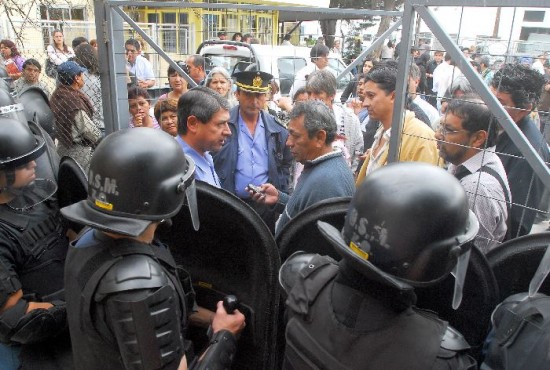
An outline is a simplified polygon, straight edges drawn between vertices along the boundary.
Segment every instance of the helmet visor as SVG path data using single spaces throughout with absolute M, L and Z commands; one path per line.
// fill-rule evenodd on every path
M 19 211 L 25 211 L 39 204 L 52 197 L 55 193 L 57 189 L 56 183 L 52 179 L 39 178 L 41 179 L 36 179 L 31 183 L 23 188 L 19 189 L 8 189 L 7 191 L 15 195 L 14 199 L 7 203 L 8 206 L 13 209 Z

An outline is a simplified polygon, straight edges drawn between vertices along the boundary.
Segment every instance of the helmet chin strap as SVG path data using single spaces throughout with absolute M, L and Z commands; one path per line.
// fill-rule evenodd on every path
M 0 187 L 0 193 L 8 193 L 11 195 L 15 196 L 19 195 L 18 193 L 18 189 L 12 187 L 12 186 L 15 182 L 16 177 L 16 173 L 15 169 L 6 169 L 1 172 L 4 172 L 6 180 L 6 185 L 2 187 Z

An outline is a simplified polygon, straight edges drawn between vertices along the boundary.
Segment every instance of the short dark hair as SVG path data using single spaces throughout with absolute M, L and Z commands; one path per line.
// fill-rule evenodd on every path
M 213 115 L 221 109 L 229 111 L 229 104 L 226 98 L 220 95 L 216 92 L 204 86 L 198 86 L 191 89 L 180 97 L 177 107 L 178 117 L 178 134 L 183 135 L 187 135 L 187 121 L 190 116 L 195 116 L 200 122 L 205 124 L 212 119 Z
M 507 63 L 495 73 L 491 82 L 491 86 L 496 90 L 509 94 L 516 108 L 527 109 L 530 103 L 535 108 L 541 96 L 545 80 L 543 75 L 527 66 L 520 64 Z
M 365 78 L 365 82 L 371 81 L 377 85 L 381 89 L 385 91 L 387 95 L 396 90 L 397 69 L 392 67 L 386 66 L 380 66 L 373 69 L 366 74 Z
M 478 95 L 471 93 L 465 95 L 459 99 L 453 99 L 449 104 L 446 110 L 446 114 L 450 113 L 462 120 L 462 128 L 472 133 L 483 130 L 488 133 L 486 142 L 486 146 L 490 147 L 495 145 L 498 129 L 498 123 L 495 117 Z
M 72 40 L 72 48 L 74 49 L 80 45 L 84 43 L 88 43 L 88 41 L 86 37 L 80 36 L 81 37 L 77 37 Z
M 42 66 L 41 65 L 36 59 L 30 58 L 28 59 L 26 59 L 22 66 L 22 69 L 24 69 L 28 66 L 31 65 L 37 67 L 40 72 L 42 70 Z
M 186 65 L 185 61 L 175 61 L 176 64 L 187 74 L 189 74 L 189 70 L 187 65 Z M 171 64 L 169 64 L 167 72 L 167 76 L 169 77 L 174 74 L 179 73 Z
M 299 87 L 295 92 L 292 98 L 294 103 L 298 97 L 299 96 L 303 94 L 307 94 L 307 91 L 305 87 Z
M 194 54 L 190 56 L 192 61 L 193 66 L 198 67 L 202 67 L 204 71 L 205 67 L 205 59 L 202 55 L 198 54 Z
M 128 99 L 137 99 L 138 97 L 142 97 L 146 99 L 146 100 L 150 100 L 151 99 L 149 94 L 146 89 L 137 86 L 133 86 L 128 89 Z
M 99 64 L 96 52 L 93 46 L 88 43 L 83 43 L 78 46 L 75 50 L 75 61 L 80 65 L 86 68 L 90 74 L 99 75 Z
M 177 106 L 178 102 L 176 99 L 163 99 L 158 101 L 155 105 L 154 110 L 154 115 L 158 122 L 160 122 L 161 117 L 162 113 L 168 111 L 176 113 L 178 112 Z
M 334 140 L 336 136 L 337 126 L 335 118 L 331 111 L 323 102 L 315 100 L 309 100 L 295 104 L 290 114 L 290 120 L 304 116 L 304 126 L 307 132 L 309 138 L 313 138 L 315 134 L 323 129 L 326 133 L 325 145 L 330 145 Z
M 327 56 L 328 56 L 330 52 L 328 47 L 325 44 L 317 43 L 312 48 L 310 52 L 310 56 L 313 62 L 315 58 L 317 58 Z
M 134 46 L 138 52 L 139 51 L 141 50 L 141 45 L 139 41 L 135 39 L 131 38 L 125 42 L 125 46 L 128 45 Z

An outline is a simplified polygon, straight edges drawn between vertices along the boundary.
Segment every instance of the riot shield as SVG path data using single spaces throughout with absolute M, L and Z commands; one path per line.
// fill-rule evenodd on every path
M 455 279 L 450 275 L 442 281 L 436 285 L 422 288 L 415 288 L 418 307 L 431 310 L 437 313 L 440 317 L 462 333 L 472 348 L 472 353 L 476 358 L 480 357 L 482 345 L 489 331 L 491 314 L 499 301 L 498 286 L 495 278 L 487 260 L 481 251 L 476 247 L 472 246 L 470 259 L 464 284 L 462 303 L 457 310 L 452 310 L 452 303 Z
M 15 119 L 21 122 L 27 122 L 26 116 L 23 111 L 24 109 L 23 105 L 19 103 L 16 103 L 14 98 L 9 91 L 0 88 L 0 116 L 2 116 Z
M 514 294 L 528 291 L 530 282 L 534 275 L 548 246 L 550 245 L 550 232 L 532 234 L 513 239 L 504 243 L 487 253 L 487 258 L 492 268 L 500 288 L 500 295 L 499 302 Z M 546 279 L 538 291 L 550 296 L 550 279 Z
M 342 229 L 351 198 L 352 197 L 342 197 L 336 198 L 328 199 L 310 206 L 298 214 L 285 225 L 277 236 L 276 240 L 282 262 L 295 252 L 301 250 L 310 253 L 317 253 L 321 255 L 328 255 L 339 261 L 340 257 L 328 241 L 322 236 L 317 227 L 317 221 L 320 220 L 329 223 L 338 229 Z
M 71 157 L 66 156 L 61 159 L 58 174 L 58 186 L 57 195 L 59 207 L 60 209 L 85 199 L 87 198 L 87 177 L 84 171 L 78 163 Z M 67 227 L 77 233 L 85 226 L 71 221 L 66 221 Z
M 241 302 L 241 308 L 247 319 L 247 325 L 239 340 L 237 353 L 232 369 L 275 369 L 278 355 L 275 351 L 279 294 L 277 277 L 280 261 L 275 242 L 268 228 L 255 211 L 231 193 L 214 187 L 206 183 L 198 181 L 196 185 L 200 224 L 200 229 L 195 232 L 192 226 L 189 211 L 185 206 L 172 220 L 172 225 L 169 230 L 162 229 L 158 231 L 158 237 L 169 246 L 177 263 L 190 274 L 196 292 L 197 304 L 214 311 L 216 303 L 226 295 L 235 294 Z M 203 330 L 194 331 L 190 327 L 190 336 L 198 353 L 202 350 L 204 335 Z
M 27 121 L 28 126 L 34 134 L 40 137 L 44 140 L 46 147 L 45 153 L 43 154 L 36 160 L 37 164 L 36 173 L 37 171 L 37 177 L 46 178 L 50 178 L 57 182 L 57 178 L 59 170 L 60 158 L 53 140 L 41 126 L 31 121 Z
M 19 101 L 24 105 L 24 111 L 27 121 L 32 121 L 38 123 L 53 139 L 55 136 L 55 121 L 54 116 L 50 108 L 47 95 L 43 90 L 35 86 L 31 86 L 20 92 L 19 97 Z

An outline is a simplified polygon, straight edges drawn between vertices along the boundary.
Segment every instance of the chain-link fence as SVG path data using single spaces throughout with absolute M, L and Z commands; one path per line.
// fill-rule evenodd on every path
M 41 123 L 56 130 L 50 133 L 55 137 L 60 155 L 69 155 L 77 159 L 83 168 L 87 168 L 98 135 L 103 135 L 105 131 L 101 87 L 97 51 L 95 22 L 75 21 L 51 22 L 43 21 L 36 23 L 14 20 L 6 38 L 14 41 L 23 60 L 30 60 L 26 69 L 21 64 L 21 76 L 17 80 L 6 78 L 11 92 L 16 98 L 33 86 L 43 90 L 52 110 L 48 115 L 57 122 Z M 176 59 L 182 59 L 181 55 L 192 53 L 194 46 L 190 33 L 193 27 L 189 25 L 139 23 L 141 28 L 168 53 Z M 141 54 L 150 62 L 156 82 L 149 90 L 149 95 L 154 98 L 167 91 L 168 80 L 166 71 L 169 64 L 156 53 L 151 53 L 147 45 L 130 26 L 125 26 L 125 39 L 135 38 L 140 41 L 143 47 Z M 82 76 L 82 85 L 77 93 L 64 88 L 57 76 L 57 66 L 65 60 L 72 60 L 87 69 Z M 54 49 L 54 34 L 61 30 L 67 50 Z M 86 118 L 74 113 L 76 108 L 86 113 Z M 117 56 L 125 58 L 123 43 Z M 63 92 L 70 93 L 71 98 L 67 100 Z M 77 41 L 84 43 L 77 46 Z M 55 52 L 48 53 L 48 49 Z M 89 126 L 90 121 L 94 126 Z

